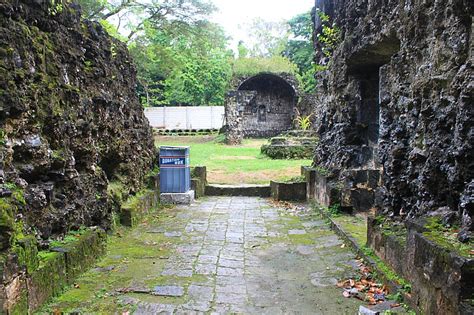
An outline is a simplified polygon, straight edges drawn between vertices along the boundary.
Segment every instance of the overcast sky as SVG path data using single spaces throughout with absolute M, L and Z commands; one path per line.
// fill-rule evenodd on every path
M 252 21 L 254 18 L 259 17 L 268 21 L 276 21 L 287 20 L 298 14 L 310 11 L 315 4 L 315 0 L 212 0 L 218 8 L 218 12 L 215 13 L 212 19 L 215 22 L 223 26 L 227 34 L 232 37 L 232 48 L 235 49 L 238 41 L 246 38 L 245 30 L 240 27 Z

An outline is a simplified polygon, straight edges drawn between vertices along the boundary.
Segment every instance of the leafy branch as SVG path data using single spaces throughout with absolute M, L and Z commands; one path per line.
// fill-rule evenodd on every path
M 341 36 L 341 32 L 339 27 L 334 23 L 330 24 L 330 17 L 322 11 L 318 10 L 317 9 L 317 13 L 322 23 L 322 27 L 320 32 L 316 36 L 318 40 L 321 43 L 323 55 L 327 57 L 331 57 L 333 52 L 336 47 L 340 42 Z

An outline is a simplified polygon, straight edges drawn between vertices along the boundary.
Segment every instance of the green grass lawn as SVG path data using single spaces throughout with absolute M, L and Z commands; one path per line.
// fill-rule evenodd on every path
M 215 136 L 170 137 L 158 136 L 155 139 L 155 145 L 190 146 L 191 166 L 204 165 L 207 167 L 209 183 L 232 184 L 267 184 L 271 180 L 286 180 L 300 175 L 300 169 L 302 165 L 311 165 L 311 160 L 272 160 L 260 154 L 260 146 L 268 141 L 264 139 L 246 139 L 241 146 L 230 146 L 219 143 L 215 140 Z

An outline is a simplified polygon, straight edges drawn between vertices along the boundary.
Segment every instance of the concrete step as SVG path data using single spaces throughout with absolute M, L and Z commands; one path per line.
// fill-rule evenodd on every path
M 206 186 L 205 195 L 210 196 L 238 196 L 261 197 L 271 197 L 271 187 L 268 185 L 225 185 L 211 184 Z

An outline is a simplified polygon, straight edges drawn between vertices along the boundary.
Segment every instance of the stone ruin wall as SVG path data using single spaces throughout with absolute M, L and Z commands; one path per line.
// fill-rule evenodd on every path
M 241 91 L 247 90 L 252 91 L 257 91 L 256 96 L 248 103 L 243 107 L 242 116 L 242 129 L 246 137 L 269 137 L 276 136 L 280 133 L 291 128 L 294 117 L 294 110 L 297 99 L 297 84 L 295 79 L 292 75 L 280 74 L 276 75 L 263 73 L 254 76 L 242 79 L 237 89 Z M 260 118 L 260 107 L 264 108 L 263 121 Z M 269 76 L 264 78 L 259 79 L 259 76 Z M 288 88 L 283 88 L 284 85 L 289 85 Z M 276 84 L 280 85 L 277 87 L 273 86 Z M 291 93 L 288 92 L 291 88 Z
M 311 119 L 315 124 L 319 115 L 314 115 L 314 108 L 316 101 L 316 96 L 311 94 L 304 94 L 299 91 L 298 83 L 296 79 L 293 75 L 281 73 L 277 74 L 269 73 L 260 73 L 256 75 L 235 78 L 231 84 L 234 90 L 229 92 L 226 97 L 225 108 L 227 143 L 234 144 L 240 143 L 244 137 L 272 137 L 291 129 L 297 128 L 294 121 L 298 112 L 303 116 L 312 114 Z M 252 79 L 259 80 L 258 84 L 265 84 L 272 80 L 284 85 L 289 85 L 285 92 L 282 88 L 273 90 L 266 88 L 257 88 L 244 85 Z M 265 122 L 259 121 L 258 112 L 260 105 L 264 105 L 266 110 L 265 117 Z M 292 96 L 286 93 L 291 89 Z M 261 76 L 267 76 L 266 78 L 256 79 Z
M 99 24 L 86 21 L 81 22 L 78 8 L 65 2 L 38 0 L 2 1 L 0 5 L 0 123 L 1 138 L 0 155 L 0 251 L 12 245 L 16 235 L 31 234 L 42 240 L 58 236 L 70 229 L 76 229 L 82 226 L 100 226 L 106 228 L 110 225 L 112 212 L 118 206 L 109 193 L 119 186 L 124 194 L 137 192 L 141 187 L 155 160 L 155 150 L 151 131 L 135 92 L 136 72 L 125 45 L 109 36 Z
M 341 41 L 330 60 L 320 54 L 320 43 L 315 43 L 320 63 L 329 64 L 328 71 L 319 74 L 319 89 L 318 111 L 321 115 L 317 127 L 322 140 L 315 154 L 314 164 L 330 169 L 359 169 L 382 170 L 381 187 L 376 191 L 375 204 L 387 214 L 415 217 L 437 211 L 452 219 L 461 221 L 465 231 L 474 229 L 472 222 L 474 211 L 474 164 L 473 95 L 474 85 L 473 64 L 474 58 L 472 17 L 474 10 L 472 1 L 462 0 L 421 1 L 403 0 L 365 1 L 317 0 L 316 7 L 325 12 L 341 30 Z M 320 19 L 315 15 L 316 33 L 321 29 Z

